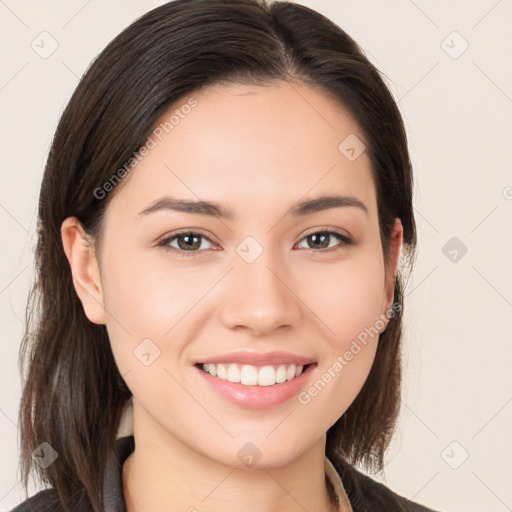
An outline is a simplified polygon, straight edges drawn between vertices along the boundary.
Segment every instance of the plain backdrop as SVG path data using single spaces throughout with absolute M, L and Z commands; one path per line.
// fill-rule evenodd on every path
M 418 260 L 406 294 L 403 401 L 398 430 L 388 452 L 386 472 L 375 477 L 406 497 L 443 511 L 512 511 L 512 428 L 512 321 L 512 164 L 511 123 L 512 105 L 511 38 L 512 0 L 451 1 L 401 0 L 312 0 L 299 2 L 316 9 L 338 24 L 360 43 L 372 62 L 382 71 L 405 119 L 415 176 L 415 209 L 419 237 Z M 9 510 L 22 500 L 18 469 L 18 431 L 16 423 L 21 390 L 17 360 L 22 334 L 26 300 L 32 278 L 38 193 L 48 149 L 60 115 L 84 70 L 109 41 L 137 17 L 164 2 L 153 0 L 88 0 L 0 0 L 0 111 L 1 133 L 0 196 L 0 308 L 2 335 L 0 346 L 0 510 Z

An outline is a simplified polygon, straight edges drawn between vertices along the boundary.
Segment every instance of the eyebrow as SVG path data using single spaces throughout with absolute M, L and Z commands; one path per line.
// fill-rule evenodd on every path
M 158 211 L 165 210 L 205 215 L 228 220 L 233 220 L 235 216 L 232 210 L 223 206 L 216 202 L 212 201 L 179 199 L 169 196 L 163 196 L 150 204 L 149 206 L 139 213 L 139 216 L 144 216 Z M 367 207 L 360 200 L 352 196 L 328 195 L 297 202 L 285 213 L 285 216 L 289 215 L 296 217 L 307 215 L 329 209 L 341 207 L 355 207 L 364 211 L 368 217 L 369 213 Z

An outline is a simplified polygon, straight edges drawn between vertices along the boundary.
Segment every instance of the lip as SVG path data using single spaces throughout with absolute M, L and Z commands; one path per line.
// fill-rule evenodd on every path
M 303 356 L 291 353 L 281 352 L 277 351 L 273 352 L 262 353 L 242 351 L 238 351 L 200 360 L 194 364 L 223 364 L 236 363 L 257 366 L 280 364 L 294 364 L 304 366 L 315 362 L 313 359 Z
M 207 383 L 212 390 L 229 402 L 243 408 L 252 409 L 268 409 L 281 405 L 295 396 L 304 388 L 311 377 L 317 365 L 317 363 L 308 365 L 301 375 L 288 381 L 270 386 L 244 385 L 240 383 L 234 383 L 215 377 L 204 371 L 197 366 L 193 366 L 194 371 L 198 372 L 199 376 Z

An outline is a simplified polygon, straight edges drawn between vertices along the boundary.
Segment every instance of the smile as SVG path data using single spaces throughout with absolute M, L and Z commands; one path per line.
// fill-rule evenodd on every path
M 301 375 L 307 366 L 292 364 L 266 365 L 265 366 L 239 365 L 234 363 L 226 364 L 198 363 L 198 367 L 212 376 L 233 383 L 239 383 L 246 386 L 271 386 L 289 381 Z

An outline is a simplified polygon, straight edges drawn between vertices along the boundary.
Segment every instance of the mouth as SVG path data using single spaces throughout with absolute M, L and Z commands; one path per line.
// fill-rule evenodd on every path
M 281 351 L 273 351 L 259 352 L 244 350 L 246 351 L 234 351 L 210 357 L 204 357 L 193 362 L 194 374 L 199 377 L 198 386 L 206 386 L 205 391 L 208 397 L 211 391 L 223 399 L 242 408 L 251 409 L 270 409 L 274 407 L 283 406 L 287 403 L 311 382 L 316 374 L 317 361 L 303 354 Z
M 194 364 L 198 369 L 207 374 L 218 379 L 233 383 L 237 383 L 244 386 L 261 387 L 273 386 L 294 380 L 302 375 L 310 366 L 316 366 L 317 362 L 301 365 L 292 363 L 288 364 L 258 365 L 241 364 L 233 363 L 200 363 Z

